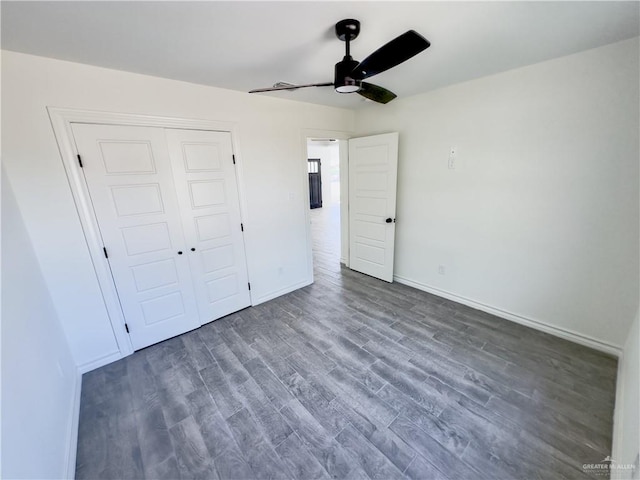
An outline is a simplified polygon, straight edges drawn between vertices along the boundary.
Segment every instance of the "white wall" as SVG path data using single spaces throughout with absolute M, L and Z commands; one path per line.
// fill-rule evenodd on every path
M 69 457 L 73 461 L 75 453 L 68 450 L 74 444 L 73 439 L 77 407 L 74 403 L 79 392 L 79 377 L 72 356 L 36 259 L 11 188 L 3 174 L 2 183 L 2 311 L 1 343 L 2 385 L 2 468 L 0 476 L 7 479 L 28 478 L 62 478 L 66 477 Z
M 629 332 L 620 361 L 618 371 L 616 400 L 614 418 L 613 452 L 611 457 L 623 467 L 634 465 L 635 473 L 626 467 L 616 471 L 611 479 L 640 479 L 640 393 L 639 389 L 640 381 L 640 323 L 639 316 L 637 312 L 635 319 Z
M 613 352 L 622 345 L 638 305 L 639 140 L 639 51 L 638 38 L 392 102 L 383 109 L 376 105 L 356 112 L 356 132 L 363 135 L 393 131 L 400 132 L 396 253 L 395 273 L 401 281 L 490 310 L 512 319 L 538 326 Z M 448 170 L 449 147 L 458 147 L 457 169 Z M 445 275 L 438 274 L 438 265 L 445 266 Z
M 119 353 L 107 315 L 46 110 L 47 106 L 234 122 L 237 126 L 239 150 L 236 154 L 244 181 L 246 195 L 245 236 L 253 300 L 259 302 L 308 283 L 311 278 L 306 221 L 305 148 L 302 131 L 308 129 L 352 130 L 353 115 L 350 111 L 254 95 L 10 52 L 2 52 L 2 155 L 47 285 L 77 363 L 82 367 L 95 365 Z

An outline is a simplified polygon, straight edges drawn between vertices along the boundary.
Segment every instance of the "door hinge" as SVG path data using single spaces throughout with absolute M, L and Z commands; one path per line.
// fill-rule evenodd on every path
M 80 154 L 77 154 L 77 159 L 80 167 L 83 168 L 83 165 Z
M 233 163 L 235 166 L 236 162 L 235 156 L 233 153 L 232 156 Z
M 243 233 L 244 229 L 243 224 L 241 222 L 241 230 Z
M 130 333 L 129 328 L 127 323 L 125 323 L 125 329 L 127 333 Z
M 105 258 L 109 259 L 107 258 L 109 258 L 108 255 L 106 248 L 107 247 L 103 247 L 103 250 Z
M 251 290 L 251 286 L 249 281 L 248 284 L 248 289 Z

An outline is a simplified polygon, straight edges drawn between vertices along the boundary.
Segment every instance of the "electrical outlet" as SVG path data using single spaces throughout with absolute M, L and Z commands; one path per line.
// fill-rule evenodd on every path
M 441 265 L 439 265 L 438 268 L 438 273 L 441 275 L 445 275 L 445 266 Z

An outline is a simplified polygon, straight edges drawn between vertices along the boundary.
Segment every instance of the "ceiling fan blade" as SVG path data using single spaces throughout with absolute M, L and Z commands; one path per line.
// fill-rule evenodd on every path
M 376 102 L 380 103 L 385 104 L 396 98 L 396 94 L 382 87 L 372 84 L 365 82 L 361 82 L 361 89 L 357 93 L 364 97 Z
M 257 93 L 274 91 L 289 90 L 293 90 L 301 88 L 313 87 L 317 87 L 334 86 L 334 82 L 327 82 L 325 83 L 306 84 L 300 85 L 290 85 L 274 87 L 255 89 L 248 92 L 249 93 Z
M 364 79 L 383 72 L 400 64 L 424 50 L 430 46 L 430 42 L 422 36 L 413 30 L 409 30 L 381 47 L 366 58 L 353 70 L 352 74 L 353 78 Z

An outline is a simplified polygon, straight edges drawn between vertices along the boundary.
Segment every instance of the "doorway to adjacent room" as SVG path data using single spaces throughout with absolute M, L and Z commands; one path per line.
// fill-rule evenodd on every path
M 340 210 L 341 206 L 340 177 L 340 140 L 324 138 L 308 138 L 307 143 L 307 155 L 309 182 L 309 201 L 314 268 L 314 275 L 335 273 L 340 270 L 341 247 L 341 219 Z

